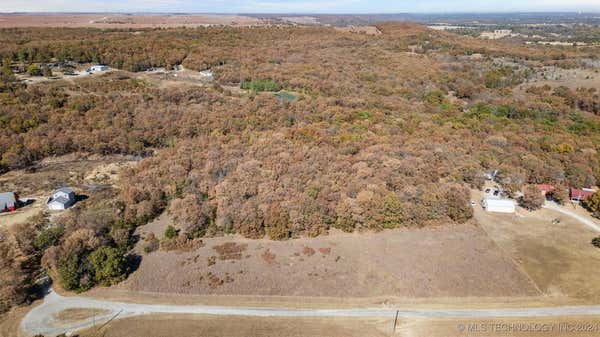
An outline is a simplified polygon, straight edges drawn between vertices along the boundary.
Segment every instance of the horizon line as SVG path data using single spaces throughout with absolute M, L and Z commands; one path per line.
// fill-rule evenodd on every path
M 9 12 L 0 11 L 0 14 L 6 15 L 35 14 L 117 14 L 140 15 L 150 14 L 153 15 L 164 15 L 169 14 L 186 15 L 316 15 L 338 15 L 342 16 L 349 15 L 442 15 L 491 14 L 565 14 L 588 15 L 600 15 L 600 10 L 596 11 L 573 11 L 548 10 L 546 11 L 445 11 L 411 12 L 391 12 L 387 13 L 383 12 L 312 12 L 216 12 L 186 11 L 175 11 L 171 12 L 167 11 L 89 11 L 91 12 L 83 11 L 7 11 Z

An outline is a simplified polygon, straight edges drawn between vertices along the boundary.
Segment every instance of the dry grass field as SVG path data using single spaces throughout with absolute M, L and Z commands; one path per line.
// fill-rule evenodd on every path
M 383 336 L 412 337 L 529 337 L 533 336 L 554 337 L 589 337 L 597 335 L 600 320 L 596 317 L 524 318 L 481 319 L 414 319 L 398 320 L 395 333 L 393 329 L 393 317 L 374 319 L 316 318 L 286 318 L 226 317 L 182 315 L 153 315 L 117 320 L 98 330 L 90 329 L 81 333 L 81 337 L 94 337 L 98 336 L 113 337 L 156 337 L 182 335 L 187 336 L 241 337 L 246 336 L 261 337 L 265 336 L 274 337 L 321 337 L 347 337 L 358 336 L 362 337 Z
M 116 320 L 97 332 L 92 329 L 80 333 L 80 337 L 94 337 L 98 336 L 111 337 L 137 337 L 194 336 L 231 337 L 245 337 L 249 336 L 258 337 L 368 337 L 389 336 L 393 326 L 391 318 L 374 319 L 290 318 L 274 318 L 199 316 L 186 315 L 153 315 Z
M 490 319 L 416 319 L 407 321 L 400 324 L 394 336 L 407 337 L 505 337 L 532 337 L 536 336 L 545 337 L 588 337 L 597 336 L 599 332 L 600 321 L 599 317 L 550 317 L 548 318 L 512 318 Z M 591 330 L 589 331 L 576 331 L 578 330 Z
M 0 28 L 27 27 L 83 27 L 106 28 L 172 28 L 184 26 L 191 27 L 218 25 L 246 26 L 262 24 L 262 20 L 246 16 L 234 15 L 200 14 L 183 15 L 169 14 L 101 14 L 0 14 Z
M 283 242 L 264 240 L 249 240 L 234 236 L 204 239 L 204 247 L 190 252 L 171 252 L 159 251 L 144 255 L 139 269 L 115 289 L 147 292 L 199 294 L 302 296 L 353 297 L 391 296 L 408 298 L 434 297 L 538 296 L 537 288 L 520 270 L 486 235 L 477 225 L 467 224 L 434 228 L 386 231 L 379 233 L 364 233 L 348 234 L 336 232 L 324 237 L 295 239 Z M 169 220 L 165 216 L 138 230 L 142 238 L 152 231 L 160 237 Z

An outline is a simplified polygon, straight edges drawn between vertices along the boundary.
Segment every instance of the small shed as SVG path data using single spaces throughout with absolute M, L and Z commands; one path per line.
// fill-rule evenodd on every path
M 93 65 L 92 67 L 91 65 L 90 72 L 93 72 L 91 73 L 107 71 L 109 70 L 109 67 L 105 65 Z
M 514 201 L 509 199 L 493 198 L 484 198 L 482 201 L 482 206 L 485 210 L 489 212 L 508 213 L 515 213 L 516 208 Z
M 3 212 L 11 212 L 15 211 L 18 207 L 19 202 L 18 197 L 14 192 L 3 192 L 5 193 L 0 193 L 0 213 Z
M 47 199 L 47 205 L 50 210 L 64 210 L 68 208 L 74 204 L 76 200 L 76 196 L 74 192 L 71 188 L 65 187 L 59 189 L 54 192 L 52 196 Z
M 208 69 L 199 72 L 200 76 L 207 79 L 211 79 L 213 77 L 213 73 L 212 70 Z

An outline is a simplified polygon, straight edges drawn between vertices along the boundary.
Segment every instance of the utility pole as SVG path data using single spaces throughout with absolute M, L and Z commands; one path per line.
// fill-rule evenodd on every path
M 395 316 L 393 327 L 393 334 L 395 334 L 397 323 L 398 318 L 399 314 L 399 310 L 397 310 Z

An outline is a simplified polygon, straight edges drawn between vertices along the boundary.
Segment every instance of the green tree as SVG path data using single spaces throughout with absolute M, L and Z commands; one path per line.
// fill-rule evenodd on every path
M 2 75 L 5 77 L 9 78 L 13 76 L 14 75 L 11 68 L 11 60 L 8 58 L 4 58 L 2 62 Z
M 404 212 L 401 200 L 398 197 L 395 193 L 391 193 L 384 199 L 383 206 L 383 228 L 394 228 L 399 227 L 403 223 L 404 217 Z
M 94 272 L 94 281 L 102 285 L 109 286 L 118 283 L 124 279 L 126 270 L 125 265 L 125 260 L 123 256 L 116 248 L 108 247 L 101 247 L 93 251 L 89 256 L 89 260 Z
M 40 76 L 41 72 L 39 67 L 36 65 L 30 65 L 27 69 L 27 73 L 31 76 Z
M 63 227 L 53 227 L 51 228 L 45 228 L 40 231 L 36 237 L 34 241 L 34 246 L 38 251 L 42 251 L 54 245 L 57 245 L 63 233 Z
M 164 234 L 167 239 L 171 239 L 177 236 L 178 235 L 178 231 L 173 226 L 169 225 L 165 231 L 165 233 Z
M 83 275 L 83 269 L 81 266 L 79 256 L 74 252 L 70 252 L 59 260 L 57 268 L 61 285 L 67 290 L 81 290 L 80 280 Z
M 594 217 L 600 218 L 600 192 L 597 192 L 592 195 L 583 201 L 583 205 L 591 212 Z

